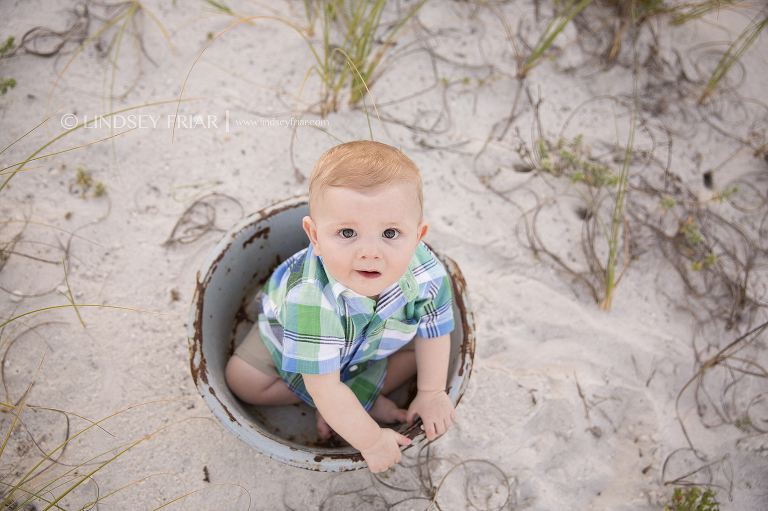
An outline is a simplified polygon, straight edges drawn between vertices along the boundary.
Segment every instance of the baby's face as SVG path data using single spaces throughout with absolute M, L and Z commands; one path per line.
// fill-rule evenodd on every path
M 313 204 L 313 218 L 305 217 L 303 224 L 317 255 L 322 256 L 325 267 L 332 277 L 357 293 L 366 296 L 373 297 L 398 280 L 404 275 L 419 242 L 427 232 L 428 227 L 426 222 L 421 221 L 421 213 L 414 184 L 404 182 L 391 184 L 375 190 L 369 190 L 338 187 L 326 187 L 319 196 L 318 204 Z

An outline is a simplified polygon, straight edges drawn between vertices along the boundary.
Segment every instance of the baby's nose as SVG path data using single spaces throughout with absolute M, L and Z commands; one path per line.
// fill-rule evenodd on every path
M 372 258 L 377 259 L 381 257 L 381 253 L 379 245 L 378 240 L 363 240 L 360 244 L 358 252 L 358 258 Z

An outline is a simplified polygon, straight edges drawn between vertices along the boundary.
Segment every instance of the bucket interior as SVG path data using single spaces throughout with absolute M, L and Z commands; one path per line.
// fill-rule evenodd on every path
M 293 465 L 322 470 L 346 470 L 364 467 L 364 462 L 358 452 L 341 440 L 322 440 L 317 434 L 314 409 L 305 404 L 278 406 L 255 406 L 244 403 L 234 396 L 225 384 L 224 369 L 236 346 L 242 341 L 257 318 L 258 306 L 254 297 L 278 264 L 310 244 L 301 226 L 302 218 L 308 214 L 306 199 L 296 199 L 263 211 L 242 221 L 225 236 L 211 255 L 198 278 L 198 288 L 191 318 L 190 343 L 192 372 L 199 390 L 214 413 L 229 430 L 252 447 L 269 456 Z M 454 294 L 454 308 L 455 328 L 451 336 L 451 359 L 448 379 L 449 395 L 456 404 L 466 386 L 474 343 L 467 335 L 467 311 L 457 285 L 454 264 L 449 260 L 443 260 L 451 276 Z M 389 396 L 403 408 L 412 396 L 415 387 L 406 383 Z M 419 427 L 401 424 L 388 426 L 412 438 L 421 433 Z

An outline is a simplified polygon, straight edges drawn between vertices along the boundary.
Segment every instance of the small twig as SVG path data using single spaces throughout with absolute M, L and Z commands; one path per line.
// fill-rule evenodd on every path
M 588 422 L 590 420 L 589 413 L 589 407 L 586 401 L 586 398 L 579 383 L 577 375 L 574 370 L 574 376 L 579 396 L 582 400 L 585 411 L 585 416 Z

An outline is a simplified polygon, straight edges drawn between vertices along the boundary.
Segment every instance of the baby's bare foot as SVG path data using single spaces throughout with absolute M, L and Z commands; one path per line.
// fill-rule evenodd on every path
M 334 430 L 330 426 L 322 416 L 318 409 L 316 412 L 316 421 L 318 433 L 320 437 L 324 439 L 328 439 L 332 438 L 335 434 Z
M 405 422 L 407 410 L 403 409 L 399 409 L 395 403 L 382 395 L 380 394 L 369 411 L 370 416 L 378 421 L 385 423 L 390 423 Z

